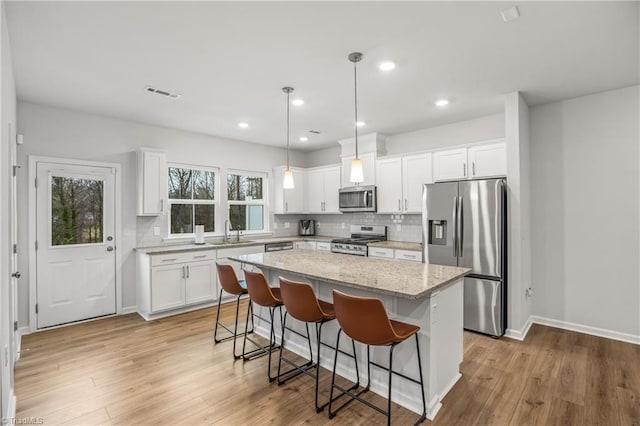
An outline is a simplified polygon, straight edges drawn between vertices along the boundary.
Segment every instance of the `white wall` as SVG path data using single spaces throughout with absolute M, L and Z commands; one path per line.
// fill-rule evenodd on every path
M 199 134 L 147 125 L 90 114 L 34 104 L 20 101 L 18 105 L 19 126 L 18 131 L 24 135 L 24 143 L 18 153 L 18 163 L 22 166 L 18 183 L 19 188 L 19 210 L 26 213 L 29 207 L 27 197 L 28 155 L 48 156 L 84 160 L 112 162 L 122 164 L 122 208 L 123 234 L 118 246 L 122 251 L 123 262 L 122 271 L 123 307 L 135 306 L 135 265 L 133 248 L 137 245 L 138 222 L 152 226 L 157 220 L 160 224 L 163 219 L 136 219 L 136 185 L 135 152 L 141 146 L 166 150 L 169 161 L 200 165 L 217 166 L 247 170 L 271 172 L 272 166 L 286 162 L 286 155 L 283 149 L 237 141 L 222 139 Z M 19 238 L 21 271 L 24 271 L 19 299 L 20 325 L 28 325 L 28 253 L 26 249 L 30 244 L 27 233 L 28 225 L 25 213 L 19 224 L 20 229 Z M 292 152 L 292 164 L 306 166 L 303 154 Z
M 505 123 L 504 114 L 497 114 L 464 121 L 423 129 L 417 131 L 388 135 L 386 143 L 386 154 L 389 155 L 431 150 L 501 138 L 505 137 Z M 336 146 L 307 153 L 307 163 L 309 167 L 340 163 L 341 147 L 336 142 Z
M 14 335 L 11 316 L 12 302 L 12 295 L 10 277 L 10 252 L 10 225 L 11 221 L 10 210 L 11 161 L 10 154 L 10 144 L 14 142 L 12 135 L 15 131 L 16 117 L 16 93 L 11 52 L 5 14 L 4 1 L 0 7 L 1 68 L 0 89 L 1 96 L 0 113 L 1 117 L 0 138 L 0 259 L 0 342 L 2 349 L 0 356 L 1 362 L 1 394 L 2 398 L 1 413 L 3 420 L 9 416 L 14 415 L 15 408 L 13 390 L 13 364 L 15 348 L 13 339 Z
M 530 108 L 531 143 L 533 259 L 533 314 L 540 317 L 599 329 L 640 342 L 640 277 L 638 266 L 640 255 L 640 219 L 639 133 L 640 110 L 639 87 L 635 86 Z

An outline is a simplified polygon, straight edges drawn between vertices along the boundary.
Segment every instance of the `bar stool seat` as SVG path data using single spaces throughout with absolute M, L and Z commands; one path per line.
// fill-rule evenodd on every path
M 236 354 L 236 340 L 238 336 L 242 336 L 246 333 L 253 333 L 253 324 L 250 330 L 245 329 L 244 333 L 238 333 L 238 328 L 239 306 L 241 297 L 248 294 L 246 287 L 246 282 L 238 279 L 232 266 L 227 264 L 221 264 L 216 262 L 216 266 L 219 279 L 221 286 L 218 302 L 218 307 L 216 315 L 216 322 L 214 330 L 214 342 L 219 343 L 233 339 L 233 355 L 235 359 L 241 358 L 242 354 Z M 223 290 L 229 294 L 236 296 L 235 323 L 233 330 L 228 326 L 220 321 L 220 313 Z M 222 338 L 218 338 L 218 328 L 221 327 L 232 335 Z
M 336 413 L 352 401 L 356 400 L 387 416 L 387 424 L 391 425 L 391 406 L 392 378 L 394 374 L 416 384 L 419 385 L 422 397 L 423 411 L 416 424 L 423 422 L 426 418 L 426 402 L 425 398 L 418 332 L 421 327 L 390 319 L 380 299 L 367 297 L 358 297 L 349 295 L 333 289 L 333 295 L 336 318 L 341 328 L 338 332 L 334 360 L 334 364 L 329 402 L 329 418 L 333 418 Z M 366 387 L 357 393 L 352 393 L 351 389 L 345 389 L 335 383 L 336 369 L 340 336 L 343 331 L 351 339 L 367 345 L 367 365 L 368 379 Z M 419 375 L 419 379 L 412 378 L 393 370 L 393 351 L 396 346 L 412 337 L 415 336 Z M 372 365 L 388 371 L 388 388 L 387 411 L 359 397 L 370 389 L 371 373 L 370 369 Z M 370 346 L 386 346 L 390 348 L 388 366 L 384 366 L 370 360 Z M 345 395 L 351 397 L 334 411 L 332 407 L 333 401 Z M 333 395 L 334 388 L 341 392 L 334 400 Z
M 271 360 L 273 351 L 279 349 L 280 346 L 276 345 L 276 340 L 274 318 L 276 308 L 280 309 L 281 322 L 282 320 L 282 308 L 283 304 L 281 296 L 281 292 L 279 288 L 269 286 L 265 277 L 262 273 L 244 270 L 250 302 L 247 317 L 246 326 L 248 326 L 249 316 L 253 316 L 253 312 L 252 303 L 268 308 L 270 319 L 270 336 L 268 345 L 261 345 L 246 336 L 248 333 L 246 328 L 244 337 L 242 355 L 243 360 L 247 361 L 264 355 L 268 355 L 268 360 L 267 373 L 270 382 L 276 380 L 277 376 L 271 376 Z M 248 352 L 246 350 L 246 344 L 247 340 L 259 347 Z M 258 317 L 263 320 L 268 321 L 264 318 Z
M 328 401 L 321 405 L 318 401 L 318 394 L 320 370 L 319 363 L 321 345 L 327 345 L 322 342 L 322 327 L 325 323 L 335 319 L 334 304 L 319 300 L 316 296 L 310 284 L 294 281 L 279 277 L 282 299 L 286 308 L 282 325 L 282 337 L 278 365 L 278 385 L 282 385 L 287 381 L 301 374 L 305 374 L 315 379 L 315 406 L 316 412 L 321 412 L 328 403 Z M 309 350 L 310 360 L 302 364 L 297 364 L 283 356 L 283 351 L 285 344 L 285 335 L 287 329 L 307 339 Z M 305 323 L 306 335 L 286 327 L 286 322 L 289 315 L 297 320 Z M 315 362 L 309 330 L 309 323 L 314 323 L 316 328 L 317 356 Z M 293 367 L 286 371 L 282 371 L 282 361 Z M 309 371 L 315 368 L 315 374 Z

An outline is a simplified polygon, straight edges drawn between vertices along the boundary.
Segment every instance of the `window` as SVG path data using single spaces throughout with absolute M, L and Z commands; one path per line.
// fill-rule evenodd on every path
M 266 197 L 265 190 L 266 175 L 258 173 L 244 172 L 230 172 L 227 176 L 227 195 L 230 225 L 232 230 L 255 231 L 264 231 L 265 229 Z
M 169 165 L 168 170 L 168 187 L 170 235 L 193 234 L 195 225 L 204 225 L 204 233 L 213 233 L 216 229 L 216 209 L 218 202 L 216 195 L 217 188 L 218 170 L 209 168 L 177 165 Z
M 59 176 L 52 176 L 50 181 L 51 187 L 51 246 L 82 244 L 103 243 L 103 238 L 104 184 L 104 180 L 75 178 Z

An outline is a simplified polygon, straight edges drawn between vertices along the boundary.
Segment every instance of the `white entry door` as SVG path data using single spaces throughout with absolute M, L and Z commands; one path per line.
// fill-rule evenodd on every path
M 115 213 L 115 169 L 108 167 L 102 167 L 38 162 L 36 167 L 37 173 L 36 201 L 37 269 L 37 328 L 43 328 L 116 313 Z

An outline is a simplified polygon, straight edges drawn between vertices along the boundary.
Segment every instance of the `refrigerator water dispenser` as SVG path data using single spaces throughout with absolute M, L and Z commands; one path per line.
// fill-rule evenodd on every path
M 439 245 L 447 245 L 447 220 L 429 220 L 429 237 L 428 244 Z

